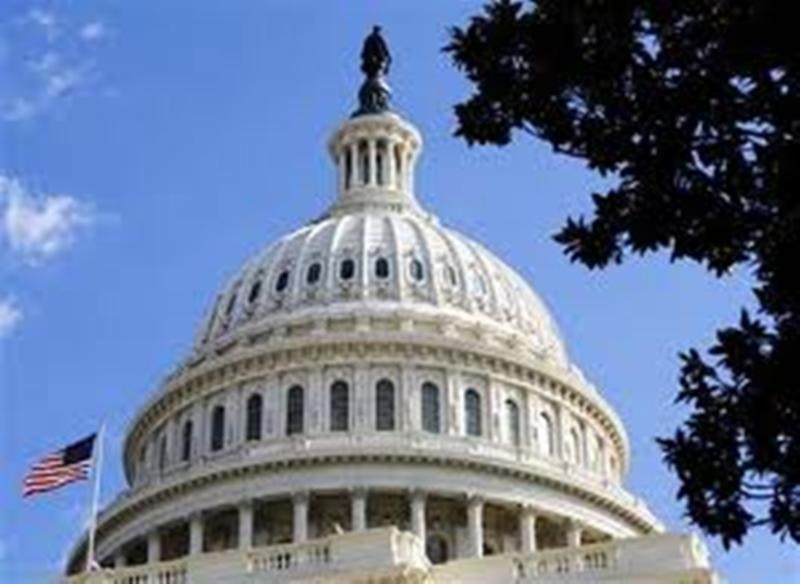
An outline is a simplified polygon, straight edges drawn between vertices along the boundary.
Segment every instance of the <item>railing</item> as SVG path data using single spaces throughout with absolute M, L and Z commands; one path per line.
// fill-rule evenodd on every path
M 249 552 L 248 557 L 248 572 L 259 573 L 270 572 L 301 571 L 305 569 L 313 571 L 327 566 L 332 563 L 333 559 L 331 551 L 331 544 L 327 541 L 305 543 L 303 544 L 292 544 L 273 546 L 263 550 Z
M 102 570 L 95 572 L 73 576 L 67 580 L 67 584 L 93 584 L 97 583 L 108 584 L 189 584 L 186 560 L 181 560 L 161 562 L 155 564 L 132 567 Z
M 514 559 L 517 577 L 523 579 L 541 576 L 545 576 L 608 571 L 617 569 L 619 549 L 614 543 L 598 544 L 576 548 L 565 548 L 538 552 L 533 554 L 516 556 Z

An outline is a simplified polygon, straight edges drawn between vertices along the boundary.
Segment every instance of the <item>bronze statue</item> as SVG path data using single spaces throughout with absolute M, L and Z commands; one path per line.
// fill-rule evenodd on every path
M 374 26 L 372 31 L 365 39 L 361 53 L 361 69 L 366 77 L 359 91 L 359 108 L 352 116 L 381 113 L 389 110 L 389 102 L 391 91 L 385 79 L 391 63 L 391 56 L 386 43 L 381 34 L 380 26 Z
M 391 57 L 387 44 L 381 35 L 381 26 L 374 26 L 372 31 L 366 38 L 364 42 L 361 54 L 362 63 L 361 68 L 362 72 L 368 77 L 374 77 L 388 75 Z

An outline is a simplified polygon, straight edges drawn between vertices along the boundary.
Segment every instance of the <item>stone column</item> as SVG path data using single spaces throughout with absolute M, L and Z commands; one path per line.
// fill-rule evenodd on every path
M 358 488 L 352 491 L 351 496 L 351 526 L 353 531 L 362 531 L 367 529 L 367 516 L 366 512 L 367 500 L 367 493 L 366 489 Z
M 350 184 L 350 188 L 362 185 L 361 170 L 361 163 L 358 154 L 358 142 L 356 140 L 350 144 L 349 148 L 351 161 Z
M 412 532 L 420 538 L 424 546 L 426 538 L 426 493 L 418 489 L 414 489 L 410 494 L 410 505 L 411 527 Z
M 189 521 L 190 540 L 189 551 L 190 555 L 200 555 L 203 551 L 203 519 L 202 514 L 198 512 L 190 516 Z
M 467 513 L 468 533 L 470 545 L 471 557 L 483 557 L 483 518 L 484 502 L 482 498 L 477 496 L 472 496 L 468 498 L 467 507 Z
M 148 534 L 147 539 L 147 559 L 148 563 L 154 563 L 160 561 L 161 553 L 161 544 L 159 530 L 155 529 Z
M 377 184 L 376 169 L 377 171 L 376 156 L 376 141 L 373 139 L 368 139 L 368 178 L 367 185 L 373 186 Z
M 566 525 L 566 531 L 567 547 L 572 548 L 580 547 L 581 543 L 582 528 L 578 522 L 574 520 L 569 520 Z
M 521 553 L 531 553 L 537 551 L 536 526 L 536 514 L 534 509 L 529 506 L 524 506 L 521 510 L 519 521 L 521 549 Z
M 293 499 L 293 543 L 301 543 L 307 541 L 308 527 L 308 510 L 309 496 L 307 492 L 302 491 L 294 494 Z
M 239 535 L 238 540 L 239 548 L 243 550 L 248 550 L 252 548 L 253 532 L 253 504 L 251 500 L 247 499 L 240 502 L 239 507 Z

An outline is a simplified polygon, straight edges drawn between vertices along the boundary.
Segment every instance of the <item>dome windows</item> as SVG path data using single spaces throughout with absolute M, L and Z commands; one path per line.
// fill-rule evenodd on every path
M 338 431 L 347 431 L 349 428 L 349 387 L 346 382 L 339 380 L 333 383 L 330 389 L 330 430 L 335 432 Z
M 279 275 L 276 281 L 275 288 L 276 293 L 282 293 L 288 288 L 290 274 L 289 270 L 283 270 Z
M 438 386 L 429 382 L 425 382 L 422 387 L 422 429 L 427 432 L 439 434 L 441 430 L 441 420 L 440 391 Z
M 481 398 L 479 393 L 474 389 L 471 388 L 466 390 L 464 397 L 465 429 L 468 436 L 478 437 L 482 435 L 482 417 Z
M 554 427 L 553 423 L 549 414 L 542 412 L 540 415 L 540 452 L 547 456 L 555 456 L 556 453 Z
M 262 433 L 263 399 L 261 394 L 255 393 L 248 398 L 246 405 L 246 441 L 256 441 L 261 440 Z
M 339 276 L 342 281 L 347 281 L 352 280 L 355 275 L 356 267 L 355 261 L 351 258 L 347 258 L 342 260 L 339 267 Z
M 413 281 L 418 283 L 423 281 L 425 276 L 425 272 L 423 263 L 417 258 L 412 258 L 409 263 L 409 274 L 412 280 Z
M 384 257 L 379 257 L 375 262 L 375 274 L 376 278 L 383 280 L 387 279 L 390 275 L 390 265 L 388 259 Z
M 183 424 L 181 440 L 181 462 L 187 462 L 190 460 L 192 452 L 193 430 L 193 423 L 191 419 L 187 419 Z
M 453 288 L 457 287 L 458 283 L 458 277 L 457 273 L 455 269 L 452 265 L 448 264 L 445 267 L 445 275 L 447 283 Z
M 231 294 L 225 310 L 225 316 L 226 318 L 231 316 L 234 310 L 236 304 L 237 298 L 237 293 L 235 292 Z
M 304 429 L 304 388 L 296 384 L 288 390 L 287 397 L 286 420 L 286 434 L 290 436 L 296 434 L 302 433 Z
M 262 283 L 259 277 L 252 285 L 249 292 L 248 297 L 248 303 L 251 305 L 257 301 L 260 295 L 261 291 Z
M 381 379 L 376 385 L 375 405 L 376 409 L 376 430 L 381 431 L 390 431 L 395 429 L 395 387 L 391 380 L 385 379 Z
M 314 262 L 308 267 L 306 275 L 306 283 L 311 286 L 318 284 L 321 278 L 322 270 L 322 264 L 319 262 Z
M 221 405 L 213 407 L 211 418 L 210 451 L 214 452 L 221 451 L 224 445 L 225 431 L 225 408 Z
M 513 446 L 519 446 L 521 441 L 520 422 L 520 413 L 518 404 L 513 399 L 507 399 L 505 404 L 507 431 L 507 441 Z

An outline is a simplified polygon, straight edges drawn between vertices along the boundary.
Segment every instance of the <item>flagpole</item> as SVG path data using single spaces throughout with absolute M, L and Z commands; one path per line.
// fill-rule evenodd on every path
M 103 453 L 103 449 L 105 429 L 105 421 L 101 425 L 96 438 L 97 446 L 96 450 L 93 454 L 93 460 L 92 471 L 94 475 L 94 481 L 91 505 L 91 511 L 88 538 L 86 561 L 86 572 L 90 572 L 95 564 L 94 560 L 95 552 L 95 538 L 100 491 L 100 480 L 102 472 Z

